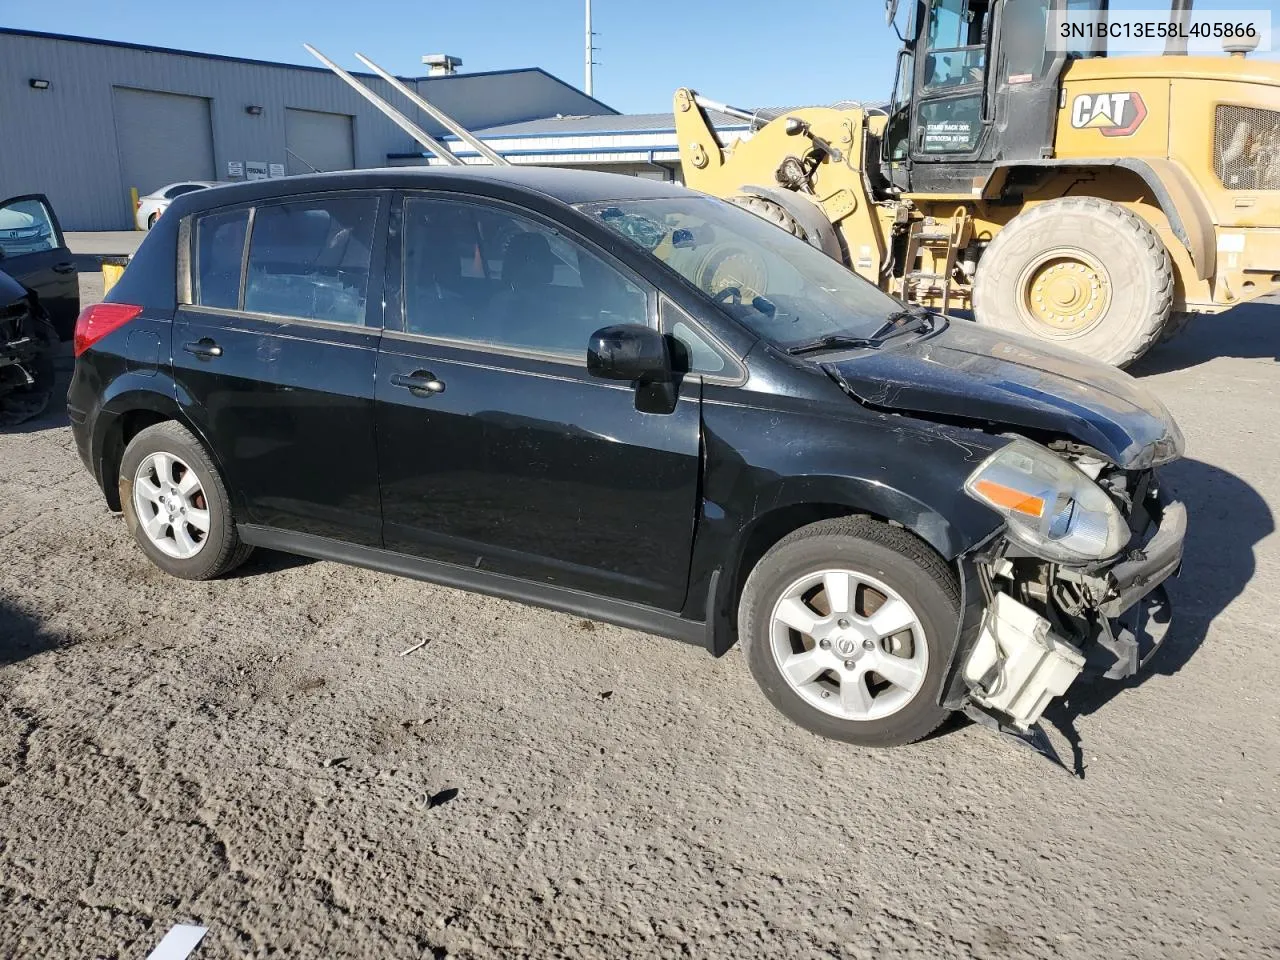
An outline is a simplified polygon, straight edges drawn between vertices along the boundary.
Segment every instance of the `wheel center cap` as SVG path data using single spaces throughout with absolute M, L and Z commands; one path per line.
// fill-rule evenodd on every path
M 862 648 L 860 640 L 846 636 L 835 640 L 834 645 L 836 652 L 841 656 L 847 658 L 851 657 L 855 659 L 861 654 Z

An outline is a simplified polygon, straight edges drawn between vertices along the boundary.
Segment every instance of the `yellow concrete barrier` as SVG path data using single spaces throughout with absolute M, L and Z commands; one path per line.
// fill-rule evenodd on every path
M 103 257 L 101 261 L 104 284 L 104 296 L 118 282 L 129 262 L 129 257 Z

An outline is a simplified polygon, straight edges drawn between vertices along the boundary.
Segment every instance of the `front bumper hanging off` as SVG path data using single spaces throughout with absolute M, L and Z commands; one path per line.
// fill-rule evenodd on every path
M 1021 736 L 1033 728 L 1052 699 L 1063 694 L 1082 672 L 1118 680 L 1131 676 L 1147 665 L 1165 638 L 1171 621 L 1171 606 L 1164 583 L 1180 570 L 1187 523 L 1185 505 L 1153 494 L 1138 509 L 1146 513 L 1146 526 L 1116 564 L 1100 569 L 1054 567 L 1052 577 L 1069 585 L 1082 604 L 1074 615 L 1058 610 L 1047 589 L 1040 611 L 1012 594 L 1019 584 L 1009 582 L 1010 590 L 984 597 L 977 622 L 960 657 L 958 681 L 963 681 L 965 706 L 987 715 L 994 725 Z

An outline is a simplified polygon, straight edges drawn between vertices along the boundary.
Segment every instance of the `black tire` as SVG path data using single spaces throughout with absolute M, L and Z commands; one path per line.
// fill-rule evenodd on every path
M 865 746 L 882 747 L 909 744 L 930 734 L 947 718 L 949 712 L 938 704 L 953 651 L 959 614 L 959 589 L 954 571 L 927 545 L 906 531 L 866 517 L 845 517 L 818 522 L 791 533 L 766 553 L 749 575 L 739 605 L 739 634 L 751 672 L 768 699 L 789 719 L 821 736 Z M 787 587 L 805 574 L 837 565 L 873 576 L 909 602 L 923 629 L 929 657 L 923 684 L 913 698 L 895 712 L 879 719 L 857 721 L 830 715 L 809 704 L 788 684 L 774 656 L 770 633 L 774 606 Z
M 236 531 L 229 497 L 223 480 L 198 439 L 177 421 L 167 421 L 141 430 L 128 444 L 121 460 L 119 485 L 120 501 L 128 528 L 149 559 L 163 571 L 181 579 L 208 580 L 223 575 L 243 563 L 252 552 L 252 547 L 242 544 Z M 144 460 L 155 453 L 166 453 L 181 459 L 195 473 L 203 493 L 209 515 L 209 529 L 198 553 L 186 560 L 167 555 L 153 543 L 142 528 L 133 497 L 135 476 Z
M 1171 313 L 1175 282 L 1173 267 L 1166 247 L 1148 222 L 1124 206 L 1103 199 L 1074 197 L 1049 200 L 1018 215 L 996 235 L 979 262 L 973 293 L 975 319 L 981 324 L 1036 337 L 1120 368 L 1134 362 L 1157 342 Z M 1110 303 L 1100 307 L 1101 315 L 1084 323 L 1078 331 L 1058 330 L 1034 316 L 1026 304 L 1034 302 L 1031 280 L 1039 266 L 1080 255 L 1088 271 L 1102 273 Z M 1082 304 L 1079 316 L 1085 317 L 1091 307 Z
M 147 228 L 149 232 L 154 226 L 158 219 L 159 215 L 158 213 L 154 213 L 149 216 L 147 223 Z
M 737 195 L 728 198 L 728 202 L 740 207 L 769 222 L 802 240 L 810 242 L 806 231 L 792 215 L 780 205 L 772 200 L 752 195 Z

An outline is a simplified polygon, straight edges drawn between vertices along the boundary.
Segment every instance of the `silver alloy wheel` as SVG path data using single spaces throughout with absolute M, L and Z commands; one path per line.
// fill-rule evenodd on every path
M 165 554 L 176 559 L 190 559 L 200 552 L 208 538 L 210 519 L 207 499 L 195 471 L 180 458 L 168 453 L 154 453 L 145 458 L 136 471 L 133 484 L 133 504 L 140 525 L 148 539 Z
M 928 648 L 918 615 L 901 595 L 874 577 L 850 569 L 827 569 L 810 573 L 790 584 L 775 604 L 771 618 L 771 648 L 776 663 L 789 686 L 810 705 L 837 718 L 855 721 L 877 720 L 892 715 L 907 705 L 921 691 L 928 668 Z

